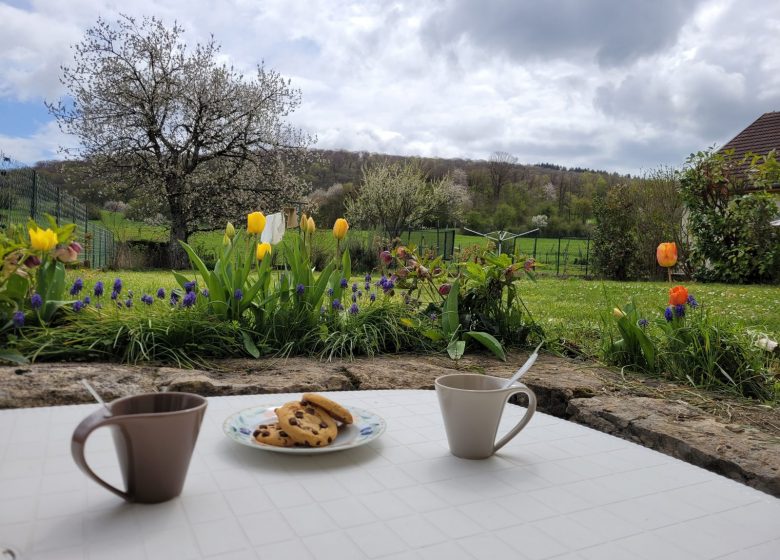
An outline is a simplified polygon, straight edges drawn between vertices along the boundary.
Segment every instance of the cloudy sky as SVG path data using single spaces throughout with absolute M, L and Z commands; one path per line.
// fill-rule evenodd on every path
M 59 66 L 72 60 L 70 47 L 99 16 L 113 20 L 118 14 L 151 15 L 183 25 L 192 44 L 213 34 L 222 45 L 225 60 L 249 73 L 259 61 L 289 77 L 303 92 L 303 103 L 291 120 L 317 137 L 319 147 L 426 156 L 486 158 L 494 151 L 508 151 L 524 163 L 546 162 L 634 173 L 661 165 L 680 165 L 690 152 L 726 142 L 764 112 L 780 109 L 780 3 L 764 0 L 396 0 L 0 0 L 0 151 L 29 163 L 57 156 L 58 146 L 73 146 L 76 142 L 60 133 L 42 103 L 65 95 L 59 83 Z

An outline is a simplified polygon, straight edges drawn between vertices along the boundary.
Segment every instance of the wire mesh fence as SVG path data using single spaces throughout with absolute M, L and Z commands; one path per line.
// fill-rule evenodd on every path
M 84 250 L 81 255 L 86 266 L 98 268 L 106 267 L 111 264 L 116 248 L 115 241 L 112 233 L 98 224 L 90 223 L 85 205 L 59 187 L 50 183 L 34 169 L 18 162 L 0 152 L 0 229 L 15 224 L 26 224 L 30 217 L 45 227 L 46 214 L 53 216 L 59 224 L 72 223 L 76 225 L 76 238 L 82 243 Z

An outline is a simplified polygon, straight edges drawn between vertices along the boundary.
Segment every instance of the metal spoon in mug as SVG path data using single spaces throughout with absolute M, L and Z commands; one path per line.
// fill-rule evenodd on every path
M 102 405 L 108 412 L 109 414 L 113 414 L 111 410 L 96 391 L 89 383 L 86 379 L 81 379 L 81 382 L 98 403 Z
M 508 388 L 517 381 L 524 375 L 528 372 L 535 362 L 538 357 L 539 348 L 544 344 L 544 340 L 537 345 L 537 346 L 533 352 L 526 361 L 515 373 L 506 383 L 503 388 L 506 389 Z

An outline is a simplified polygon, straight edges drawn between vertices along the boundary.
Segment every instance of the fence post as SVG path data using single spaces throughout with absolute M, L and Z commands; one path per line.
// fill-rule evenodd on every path
M 586 258 L 585 274 L 586 278 L 588 276 L 589 256 L 589 247 L 590 237 L 588 236 L 586 244 L 586 253 L 585 260 Z
M 34 170 L 32 170 L 32 189 L 30 205 L 30 215 L 32 219 L 36 220 L 37 204 L 37 193 L 38 189 L 37 180 L 37 172 Z
M 560 256 L 561 242 L 561 238 L 559 235 L 558 244 L 557 257 L 556 272 L 556 276 L 560 275 L 559 274 L 560 264 Z
M 61 200 L 62 202 L 61 190 L 59 186 L 57 186 L 57 188 L 56 217 L 57 224 L 59 227 L 61 220 L 61 205 L 62 207 Z
M 537 254 L 537 244 L 539 236 L 539 232 L 538 231 L 535 237 L 534 236 L 533 255 L 533 259 L 536 260 Z

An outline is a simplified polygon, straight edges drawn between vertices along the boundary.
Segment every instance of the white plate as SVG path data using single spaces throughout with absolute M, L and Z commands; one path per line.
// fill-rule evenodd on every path
M 355 448 L 370 442 L 379 437 L 386 430 L 386 423 L 383 418 L 372 412 L 361 408 L 345 406 L 351 413 L 354 420 L 352 424 L 340 426 L 336 439 L 328 446 L 319 448 L 301 447 L 284 447 L 274 446 L 257 442 L 252 434 L 259 424 L 272 424 L 278 422 L 274 409 L 282 405 L 278 404 L 248 408 L 233 414 L 224 421 L 223 428 L 225 434 L 235 442 L 257 449 L 282 453 L 307 455 L 332 452 Z

